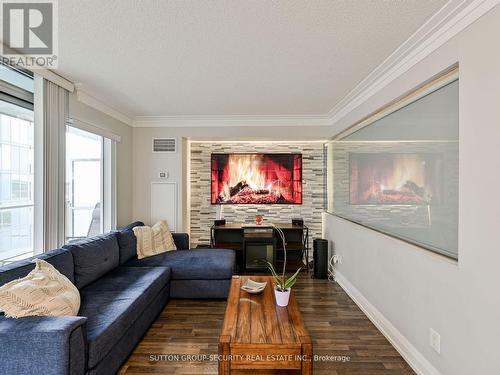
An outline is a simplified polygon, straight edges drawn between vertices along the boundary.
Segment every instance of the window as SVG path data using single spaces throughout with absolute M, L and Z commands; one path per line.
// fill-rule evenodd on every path
M 115 194 L 107 194 L 111 188 L 113 169 L 105 167 L 112 162 L 111 152 L 112 142 L 105 137 L 68 125 L 66 137 L 66 242 L 81 238 L 90 237 L 108 231 L 113 228 L 112 220 L 108 218 L 112 213 L 108 200 Z
M 34 204 L 33 195 L 34 173 L 34 118 L 32 97 L 33 93 L 33 81 L 31 77 L 2 65 L 0 69 L 0 265 L 6 262 L 33 255 L 34 251 Z
M 19 69 L 0 64 L 0 265 L 34 255 L 36 251 L 51 250 L 42 248 L 49 243 L 62 242 L 60 234 L 64 233 L 66 242 L 76 239 L 91 236 L 111 230 L 115 227 L 115 142 L 120 140 L 119 136 L 107 132 L 100 127 L 75 119 L 67 119 L 72 126 L 66 126 L 66 176 L 64 196 L 57 191 L 43 191 L 44 182 L 48 175 L 41 171 L 47 166 L 42 146 L 50 127 L 43 128 L 34 123 L 34 99 L 35 83 L 32 75 Z M 64 223 L 58 209 L 51 210 L 57 213 L 57 225 L 47 225 L 43 220 L 46 213 L 52 214 L 45 204 L 56 206 L 65 204 L 65 218 Z M 41 89 L 46 87 L 45 82 L 36 76 L 37 86 Z M 36 108 L 42 110 L 47 102 L 42 100 L 43 106 Z M 57 176 L 60 167 L 54 168 L 51 164 Z M 38 99 L 44 99 L 44 90 Z M 55 228 L 58 233 L 48 233 Z

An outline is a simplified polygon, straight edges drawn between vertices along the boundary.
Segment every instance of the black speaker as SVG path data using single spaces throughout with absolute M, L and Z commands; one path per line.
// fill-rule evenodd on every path
M 218 219 L 214 220 L 214 225 L 217 226 L 222 226 L 226 224 L 226 220 L 224 219 Z
M 314 239 L 313 244 L 314 274 L 314 278 L 320 279 L 324 279 L 328 278 L 328 241 L 324 239 Z

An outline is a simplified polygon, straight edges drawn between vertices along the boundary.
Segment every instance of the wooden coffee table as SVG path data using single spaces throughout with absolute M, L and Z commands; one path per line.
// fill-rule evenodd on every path
M 224 375 L 228 374 L 251 373 L 249 370 L 294 370 L 298 373 L 305 374 L 312 374 L 312 342 L 302 320 L 300 312 L 292 291 L 288 307 L 280 307 L 276 305 L 273 287 L 273 278 L 269 276 L 236 276 L 232 279 L 222 331 L 219 340 L 219 374 Z M 267 281 L 268 285 L 261 294 L 253 295 L 241 290 L 240 287 L 248 278 L 257 281 Z

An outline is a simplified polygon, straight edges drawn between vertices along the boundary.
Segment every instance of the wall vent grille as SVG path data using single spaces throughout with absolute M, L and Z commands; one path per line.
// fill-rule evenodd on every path
M 153 153 L 173 153 L 177 152 L 177 142 L 176 138 L 153 138 Z

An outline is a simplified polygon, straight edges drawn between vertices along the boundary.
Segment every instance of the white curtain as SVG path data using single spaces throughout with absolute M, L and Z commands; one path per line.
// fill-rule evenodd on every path
M 65 241 L 65 166 L 66 125 L 69 115 L 69 92 L 65 89 L 43 78 L 43 90 L 42 94 L 43 110 L 42 118 L 43 124 L 43 246 L 45 251 L 59 247 L 63 245 Z

